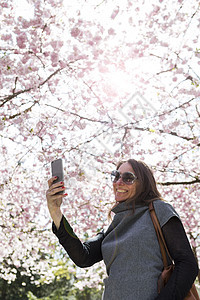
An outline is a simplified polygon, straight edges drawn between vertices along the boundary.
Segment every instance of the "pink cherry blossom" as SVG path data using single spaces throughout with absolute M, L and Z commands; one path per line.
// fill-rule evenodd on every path
M 111 15 L 111 19 L 115 19 L 119 12 L 119 6 L 117 6 L 113 11 Z
M 199 49 L 198 45 L 200 20 L 197 11 L 199 0 L 193 0 L 188 6 L 186 1 L 149 1 L 148 5 L 144 5 L 139 1 L 120 1 L 120 7 L 114 2 L 104 1 L 91 3 L 87 0 L 76 6 L 61 0 L 29 0 L 34 9 L 34 15 L 23 16 L 23 8 L 20 17 L 16 15 L 14 1 L 0 1 L 0 12 L 2 29 L 1 38 L 0 97 L 1 116 L 0 120 L 1 156 L 1 191 L 0 218 L 4 227 L 0 233 L 1 247 L 0 261 L 5 260 L 7 264 L 6 268 L 0 263 L 0 271 L 4 280 L 14 280 L 13 263 L 17 268 L 24 267 L 27 274 L 30 268 L 36 273 L 40 274 L 50 272 L 53 281 L 53 266 L 50 261 L 40 260 L 41 248 L 49 254 L 59 256 L 60 249 L 51 231 L 51 221 L 46 205 L 45 194 L 48 187 L 47 181 L 51 176 L 50 162 L 57 157 L 63 157 L 65 180 L 68 196 L 63 201 L 63 211 L 76 232 L 84 240 L 86 231 L 91 238 L 100 229 L 108 225 L 107 213 L 114 201 L 109 174 L 119 160 L 132 157 L 146 162 L 154 171 L 158 187 L 165 200 L 173 205 L 181 217 L 190 241 L 200 260 L 198 233 L 200 210 L 199 200 L 200 196 L 199 181 L 200 150 L 199 146 L 200 110 Z M 93 286 L 103 281 L 97 266 L 76 275 L 80 286 Z
M 22 49 L 26 48 L 26 45 L 27 37 L 25 33 L 20 33 L 22 34 L 18 35 L 16 39 L 17 39 L 17 44 L 20 49 Z
M 73 37 L 75 38 L 79 36 L 81 32 L 80 31 L 79 29 L 75 27 L 75 29 L 74 27 L 71 31 L 72 38 Z

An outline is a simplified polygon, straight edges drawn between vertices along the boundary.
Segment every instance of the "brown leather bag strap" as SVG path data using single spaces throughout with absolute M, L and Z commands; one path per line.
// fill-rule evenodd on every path
M 167 267 L 168 265 L 166 253 L 167 251 L 167 254 L 172 262 L 173 264 L 173 260 L 169 252 L 163 235 L 159 222 L 157 218 L 153 204 L 153 202 L 152 201 L 149 205 L 149 209 L 151 218 L 157 235 L 158 240 L 160 247 L 163 263 L 164 267 Z

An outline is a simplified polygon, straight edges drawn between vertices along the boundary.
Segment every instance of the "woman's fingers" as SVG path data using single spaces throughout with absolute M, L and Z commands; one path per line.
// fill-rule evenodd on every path
M 48 204 L 48 206 L 55 207 L 53 206 L 57 207 L 61 205 L 63 197 L 67 196 L 68 195 L 63 193 L 57 194 L 60 192 L 64 192 L 66 188 L 65 189 L 64 182 L 62 181 L 55 183 L 54 182 L 56 179 L 56 177 L 53 177 L 48 180 L 49 189 L 46 192 L 46 197 Z
M 65 190 L 65 188 L 62 183 L 62 186 L 56 186 L 53 188 L 54 187 L 48 189 L 50 190 L 47 191 L 48 195 L 54 195 L 60 192 Z
M 52 190 L 56 188 L 63 187 L 64 186 L 64 182 L 62 181 L 56 183 L 52 183 L 54 182 L 50 179 L 48 182 L 49 186 L 49 190 Z
M 57 178 L 56 176 L 51 178 L 48 180 L 48 186 L 50 187 Z
M 63 194 L 59 194 L 57 193 L 65 191 L 64 182 L 62 181 L 55 183 L 53 182 L 55 181 L 57 177 L 53 177 L 48 180 L 48 182 L 49 188 L 46 193 L 47 201 L 52 203 L 53 202 L 56 200 L 61 199 L 67 195 L 68 194 L 61 193 Z

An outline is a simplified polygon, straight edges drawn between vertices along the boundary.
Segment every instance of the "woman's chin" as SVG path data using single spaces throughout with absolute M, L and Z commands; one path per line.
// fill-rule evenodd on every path
M 119 197 L 115 197 L 115 201 L 118 202 L 123 202 L 127 200 L 127 198 Z

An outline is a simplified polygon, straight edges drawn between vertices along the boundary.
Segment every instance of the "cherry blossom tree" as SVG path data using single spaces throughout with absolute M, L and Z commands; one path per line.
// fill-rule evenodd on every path
M 113 202 L 112 190 L 109 173 L 120 159 L 134 158 L 145 161 L 153 170 L 163 196 L 166 200 L 174 205 L 181 217 L 197 259 L 200 259 L 199 244 L 200 194 L 199 190 L 200 176 L 200 104 L 199 72 L 200 58 L 200 41 L 199 37 L 200 19 L 199 1 L 180 0 L 126 1 L 91 1 L 35 0 L 20 1 L 9 0 L 0 2 L 1 24 L 0 113 L 1 163 L 1 248 L 1 277 L 7 280 L 14 280 L 15 274 L 10 266 L 14 265 L 45 274 L 48 268 L 47 280 L 54 276 L 49 267 L 50 261 L 40 259 L 42 253 L 55 251 L 55 239 L 51 232 L 51 221 L 46 207 L 45 194 L 47 187 L 47 180 L 50 176 L 50 162 L 57 157 L 63 157 L 68 196 L 63 203 L 63 210 L 77 234 L 83 239 L 93 235 L 98 231 L 108 225 L 107 213 Z M 83 271 L 90 279 L 91 286 L 97 282 L 90 270 Z M 102 269 L 97 264 L 96 269 Z

